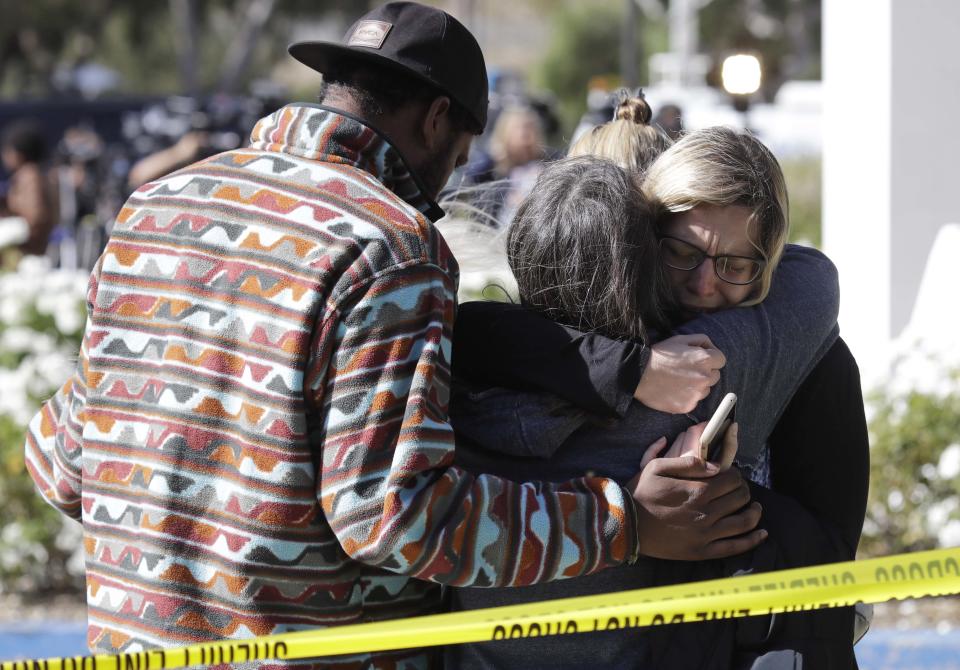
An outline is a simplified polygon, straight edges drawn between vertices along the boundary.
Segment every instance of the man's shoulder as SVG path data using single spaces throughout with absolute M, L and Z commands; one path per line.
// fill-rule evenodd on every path
M 143 187 L 134 194 L 133 202 L 148 206 L 151 200 L 174 196 L 187 208 L 199 210 L 215 210 L 234 220 L 246 220 L 254 212 L 260 213 L 244 225 L 249 229 L 265 227 L 300 239 L 299 245 L 313 248 L 313 255 L 334 249 L 347 253 L 349 248 L 363 253 L 369 270 L 378 272 L 394 266 L 420 262 L 436 264 L 445 268 L 450 265 L 450 258 L 434 228 L 419 211 L 391 191 L 371 174 L 351 165 L 316 160 L 268 150 L 242 148 L 219 154 L 194 164 Z
M 233 151 L 227 160 L 242 163 L 252 179 L 276 185 L 289 197 L 299 200 L 299 204 L 289 203 L 291 209 L 298 206 L 323 210 L 324 214 L 317 216 L 318 222 L 332 227 L 340 237 L 350 237 L 363 246 L 387 243 L 397 263 L 419 260 L 430 261 L 437 234 L 424 215 L 393 192 L 369 172 L 350 164 L 305 158 L 276 152 L 247 149 Z

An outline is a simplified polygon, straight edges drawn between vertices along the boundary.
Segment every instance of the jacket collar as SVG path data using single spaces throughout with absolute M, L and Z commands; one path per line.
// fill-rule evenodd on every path
M 258 122 L 251 133 L 251 148 L 268 151 L 286 153 L 313 160 L 351 165 L 369 173 L 380 181 L 389 189 L 432 221 L 436 221 L 444 215 L 443 210 L 425 194 L 418 177 L 409 167 L 400 153 L 382 133 L 359 119 L 342 111 L 311 104 L 298 103 L 283 107 Z

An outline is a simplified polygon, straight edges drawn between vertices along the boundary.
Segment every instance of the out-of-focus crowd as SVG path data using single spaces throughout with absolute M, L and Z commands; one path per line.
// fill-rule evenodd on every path
M 49 114 L 7 114 L 0 105 L 0 139 L 3 161 L 0 171 L 0 267 L 12 267 L 22 255 L 46 256 L 54 268 L 91 269 L 102 251 L 116 215 L 125 199 L 139 186 L 204 157 L 243 145 L 257 119 L 283 104 L 276 99 L 215 96 L 205 100 L 179 97 L 146 101 L 99 117 L 95 124 L 82 107 L 59 111 L 60 117 L 50 122 Z M 567 146 L 586 130 L 612 119 L 616 96 L 606 92 L 588 95 L 588 108 L 570 138 L 561 136 L 559 118 L 550 98 L 528 94 L 514 77 L 492 78 L 490 111 L 486 132 L 475 140 L 469 163 L 454 174 L 444 195 L 472 205 L 473 219 L 497 229 L 507 225 L 521 200 L 531 190 L 544 163 L 563 155 Z M 674 138 L 682 131 L 679 108 L 668 104 L 657 111 L 653 122 Z
M 131 192 L 143 184 L 204 157 L 240 146 L 246 140 L 255 120 L 281 103 L 274 100 L 218 96 L 203 100 L 181 97 L 144 101 L 95 118 L 82 105 L 66 110 L 38 105 L 42 113 L 14 115 L 0 113 L 0 145 L 3 154 L 0 181 L 0 267 L 11 267 L 24 255 L 47 256 L 53 266 L 68 269 L 91 269 L 102 251 L 118 209 Z
M 587 94 L 587 109 L 569 137 L 558 137 L 560 122 L 551 99 L 527 94 L 517 82 L 508 78 L 504 82 L 495 77 L 491 82 L 491 98 L 486 132 L 475 140 L 469 163 L 451 177 L 445 196 L 467 201 L 475 207 L 473 219 L 494 227 L 503 228 L 511 221 L 518 205 L 533 187 L 544 163 L 565 155 L 568 146 L 573 145 L 583 133 L 612 119 L 619 99 L 617 93 L 591 86 Z M 657 109 L 651 124 L 659 127 L 674 140 L 683 130 L 680 107 L 669 103 Z

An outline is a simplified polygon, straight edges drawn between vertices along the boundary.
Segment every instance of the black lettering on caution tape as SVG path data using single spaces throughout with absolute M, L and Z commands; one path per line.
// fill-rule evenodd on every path
M 532 637 L 575 634 L 579 632 L 577 621 L 569 620 L 565 622 L 533 622 L 521 624 L 517 623 L 512 625 L 508 628 L 503 625 L 498 625 L 493 628 L 492 640 L 517 639 Z
M 925 566 L 921 562 L 913 561 L 905 567 L 901 564 L 894 565 L 889 571 L 884 567 L 878 567 L 875 572 L 875 580 L 880 583 L 912 580 L 935 579 L 942 579 L 944 574 L 948 575 L 952 572 L 953 576 L 960 576 L 960 567 L 954 558 L 950 557 L 945 559 L 937 559 L 929 561 Z
M 218 645 L 185 647 L 186 664 L 215 665 L 253 660 L 276 659 L 286 659 L 288 652 L 287 644 L 282 641 L 240 641 L 232 643 L 228 646 Z

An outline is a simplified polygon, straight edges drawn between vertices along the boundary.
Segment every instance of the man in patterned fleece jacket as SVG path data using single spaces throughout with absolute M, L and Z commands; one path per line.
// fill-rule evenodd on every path
M 295 57 L 326 72 L 324 106 L 289 105 L 257 123 L 249 147 L 214 156 L 139 188 L 125 204 L 89 283 L 87 324 L 76 373 L 31 421 L 25 449 L 27 467 L 45 499 L 84 525 L 90 648 L 102 652 L 132 651 L 436 612 L 439 585 L 520 585 L 589 573 L 630 560 L 676 524 L 638 507 L 627 490 L 610 480 L 589 477 L 555 486 L 471 475 L 452 466 L 454 441 L 447 415 L 450 343 L 457 278 L 456 262 L 429 220 L 441 213 L 432 201 L 486 121 L 486 75 L 480 50 L 466 29 L 445 13 L 410 3 L 393 3 L 370 14 L 348 31 L 347 44 L 301 43 L 290 48 Z M 429 667 L 434 654 L 418 649 L 296 664 L 300 667 Z M 743 482 L 688 463 L 705 506 L 712 497 L 735 498 Z M 726 531 L 698 539 L 702 545 L 752 529 L 756 517 L 711 506 L 709 520 L 726 516 Z M 725 542 L 724 553 L 740 552 L 761 540 L 757 533 Z

